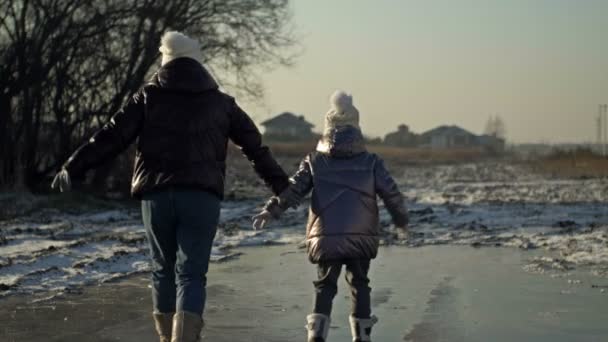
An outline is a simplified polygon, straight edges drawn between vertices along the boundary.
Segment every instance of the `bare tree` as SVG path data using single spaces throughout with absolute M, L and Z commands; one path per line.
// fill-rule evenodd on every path
M 504 122 L 500 116 L 496 116 L 494 117 L 490 116 L 486 124 L 484 134 L 492 136 L 497 138 L 504 139 L 506 138 L 506 126 Z
M 172 0 L 168 1 L 138 0 L 3 0 L 0 4 L 0 128 L 0 187 L 21 183 L 34 187 L 86 136 L 99 127 L 139 88 L 155 69 L 159 57 L 158 46 L 162 34 L 169 29 L 184 31 L 202 42 L 203 56 L 223 85 L 253 97 L 261 96 L 263 90 L 254 71 L 290 64 L 294 57 L 291 49 L 294 45 L 288 0 Z

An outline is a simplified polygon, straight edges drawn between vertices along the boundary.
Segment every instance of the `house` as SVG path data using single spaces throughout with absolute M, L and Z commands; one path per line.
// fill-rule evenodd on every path
M 261 123 L 261 125 L 265 128 L 264 133 L 264 138 L 277 141 L 304 141 L 313 139 L 318 136 L 311 131 L 314 125 L 306 121 L 303 115 L 298 116 L 289 112 L 285 112 Z
M 464 129 L 457 126 L 447 126 L 443 125 L 424 133 L 420 137 L 420 143 L 424 146 L 435 148 L 460 148 L 475 147 L 479 146 L 479 137 Z
M 402 124 L 398 126 L 398 130 L 396 132 L 392 132 L 387 134 L 384 139 L 384 143 L 389 146 L 406 147 L 413 147 L 417 146 L 418 142 L 418 135 L 410 131 L 407 125 Z
M 488 152 L 496 154 L 504 153 L 506 143 L 504 139 L 498 137 L 493 135 L 482 135 L 478 137 L 478 144 L 484 148 Z

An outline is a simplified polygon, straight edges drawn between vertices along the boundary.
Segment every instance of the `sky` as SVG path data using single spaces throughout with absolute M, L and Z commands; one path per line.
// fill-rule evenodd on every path
M 292 0 L 293 22 L 302 52 L 297 59 L 294 67 L 277 69 L 262 76 L 267 95 L 262 104 L 244 104 L 258 123 L 283 111 L 301 113 L 321 131 L 329 97 L 334 90 L 341 89 L 353 94 L 355 106 L 360 110 L 362 131 L 368 136 L 382 136 L 404 122 L 411 130 L 419 133 L 443 124 L 457 125 L 476 133 L 482 133 L 489 115 L 498 115 L 506 122 L 508 141 L 515 143 L 539 143 L 591 142 L 595 140 L 598 104 L 608 102 L 608 0 Z

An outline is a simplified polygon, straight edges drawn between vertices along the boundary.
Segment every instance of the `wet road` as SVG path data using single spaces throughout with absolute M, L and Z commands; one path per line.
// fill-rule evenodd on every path
M 476 248 L 455 246 L 431 246 L 419 248 L 390 247 L 381 249 L 379 258 L 372 263 L 371 276 L 373 311 L 381 320 L 373 332 L 374 341 L 390 342 L 399 341 L 433 342 L 438 341 L 590 341 L 608 341 L 608 291 L 591 285 L 608 285 L 608 279 L 593 276 L 586 272 L 562 274 L 558 277 L 526 273 L 521 267 L 535 252 L 503 248 Z M 308 262 L 305 254 L 292 245 L 272 247 L 242 248 L 243 255 L 234 261 L 212 265 L 209 275 L 206 341 L 224 342 L 257 341 L 281 342 L 301 341 L 305 339 L 304 320 L 310 306 L 315 269 Z M 80 293 L 69 294 L 56 299 L 31 303 L 33 299 L 21 296 L 0 299 L 0 341 L 155 341 L 150 315 L 151 302 L 146 276 L 134 276 L 117 282 L 84 288 Z M 335 301 L 330 341 L 349 341 L 348 313 L 349 305 L 347 284 L 341 279 L 339 293 Z

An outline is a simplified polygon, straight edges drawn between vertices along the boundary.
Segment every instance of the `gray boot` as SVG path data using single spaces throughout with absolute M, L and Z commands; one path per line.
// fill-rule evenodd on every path
M 160 342 L 171 342 L 172 329 L 172 325 L 174 313 L 160 313 L 154 312 L 153 317 L 155 324 L 155 328 L 160 338 Z
M 351 328 L 351 332 L 353 337 L 353 342 L 371 342 L 370 334 L 371 336 L 371 330 L 372 326 L 378 322 L 377 316 L 372 316 L 367 319 L 363 319 L 357 318 L 351 315 L 349 318 Z
M 327 338 L 330 325 L 330 318 L 323 314 L 311 314 L 307 316 L 307 323 L 306 327 L 308 332 L 308 342 L 325 342 Z
M 200 334 L 204 325 L 203 318 L 199 315 L 194 313 L 183 311 L 178 312 L 174 315 L 172 329 L 172 338 L 171 342 L 196 342 L 200 341 Z

